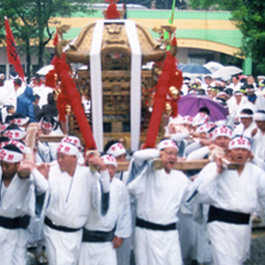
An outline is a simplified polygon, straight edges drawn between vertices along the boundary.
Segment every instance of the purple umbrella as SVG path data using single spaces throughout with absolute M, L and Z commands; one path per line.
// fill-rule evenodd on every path
M 181 96 L 181 97 L 178 103 L 178 113 L 183 116 L 188 115 L 193 116 L 193 117 L 198 113 L 199 109 L 203 107 L 207 107 L 209 109 L 210 113 L 210 118 L 212 121 L 216 121 L 226 119 L 228 113 L 228 109 L 219 103 L 213 100 L 206 96 L 194 95 L 188 95 L 186 96 Z

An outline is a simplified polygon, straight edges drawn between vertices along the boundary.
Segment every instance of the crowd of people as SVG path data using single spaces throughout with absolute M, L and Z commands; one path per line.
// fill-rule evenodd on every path
M 138 265 L 190 265 L 194 264 L 215 265 L 241 265 L 250 256 L 251 230 L 253 222 L 259 222 L 261 212 L 265 206 L 265 100 L 263 91 L 265 77 L 260 76 L 258 82 L 251 76 L 245 77 L 233 76 L 230 85 L 221 80 L 213 80 L 211 76 L 191 80 L 185 77 L 182 93 L 206 95 L 229 109 L 227 118 L 215 122 L 211 120 L 211 109 L 203 106 L 194 117 L 187 115 L 169 119 L 164 136 L 154 148 L 139 147 L 133 154 L 129 154 L 121 140 L 114 139 L 106 144 L 102 153 L 95 150 L 84 150 L 81 139 L 73 135 L 65 135 L 58 143 L 42 140 L 41 135 L 64 135 L 59 125 L 52 89 L 41 84 L 38 78 L 31 85 L 23 87 L 21 80 L 5 81 L 1 74 L 0 91 L 1 117 L 0 136 L 0 247 L 1 264 L 29 264 L 29 251 L 34 248 L 34 254 L 39 263 L 54 265 L 128 265 L 134 263 Z M 199 169 L 175 170 L 176 162 L 194 161 L 205 159 L 206 165 Z M 127 160 L 129 165 L 126 171 L 119 171 L 119 163 Z M 32 137 L 35 144 L 31 148 L 24 143 Z M 35 130 L 30 132 L 29 128 L 34 121 L 36 125 Z M 158 158 L 162 166 L 154 164 Z

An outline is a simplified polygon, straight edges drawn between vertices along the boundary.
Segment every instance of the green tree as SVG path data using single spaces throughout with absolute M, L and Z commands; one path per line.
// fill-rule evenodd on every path
M 2 40 L 4 40 L 4 16 L 7 16 L 17 44 L 26 55 L 27 64 L 27 68 L 26 72 L 27 76 L 31 75 L 31 54 L 37 54 L 38 58 L 38 65 L 39 67 L 43 66 L 44 62 L 45 48 L 49 41 L 53 38 L 54 33 L 50 27 L 55 26 L 59 22 L 53 19 L 53 26 L 51 23 L 51 18 L 55 18 L 59 16 L 71 16 L 72 13 L 80 11 L 85 12 L 92 12 L 88 5 L 93 1 L 85 0 L 67 0 L 69 1 L 61 0 L 0 0 L 0 15 L 3 19 L 0 23 L 0 28 L 2 29 L 1 36 Z
M 232 20 L 238 28 L 243 34 L 243 38 L 241 50 L 243 55 L 251 57 L 257 73 L 265 73 L 265 30 L 264 32 L 265 25 L 265 21 L 264 17 L 265 11 L 265 1 L 255 0 L 189 0 L 189 4 L 192 8 L 204 10 L 226 10 L 231 11 L 232 15 Z

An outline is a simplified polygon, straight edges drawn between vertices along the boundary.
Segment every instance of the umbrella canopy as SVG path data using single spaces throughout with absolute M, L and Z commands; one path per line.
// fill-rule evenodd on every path
M 209 63 L 202 65 L 205 67 L 210 71 L 213 73 L 220 69 L 224 67 L 223 65 L 219 63 L 214 61 L 212 61 L 208 62 Z
M 198 74 L 211 74 L 211 72 L 205 67 L 199 64 L 191 63 L 192 64 L 179 65 L 178 67 L 183 73 Z
M 193 116 L 193 117 L 198 113 L 200 108 L 205 107 L 209 108 L 210 114 L 210 119 L 213 121 L 223 120 L 226 119 L 228 113 L 228 109 L 219 103 L 211 99 L 207 96 L 193 95 L 189 95 L 185 96 L 181 96 L 181 97 L 178 103 L 178 113 L 183 116 L 188 115 Z
M 239 68 L 235 66 L 223 66 L 225 67 L 221 68 L 215 72 L 213 73 L 212 77 L 215 78 L 227 78 L 233 76 L 231 75 L 236 75 L 240 73 L 242 73 L 242 69 Z
M 43 76 L 47 75 L 49 71 L 54 69 L 54 65 L 47 65 L 45 66 L 44 66 L 37 71 L 36 74 L 41 75 L 39 76 Z

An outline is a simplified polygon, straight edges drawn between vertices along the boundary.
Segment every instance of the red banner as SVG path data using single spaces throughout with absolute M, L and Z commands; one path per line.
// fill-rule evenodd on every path
M 20 60 L 19 56 L 16 50 L 14 37 L 9 24 L 7 17 L 5 17 L 5 22 L 6 40 L 6 45 L 8 58 L 8 62 L 13 65 L 15 70 L 18 74 L 20 78 L 24 81 L 25 77 L 24 73 Z

